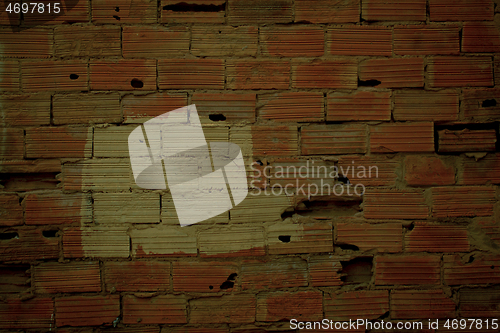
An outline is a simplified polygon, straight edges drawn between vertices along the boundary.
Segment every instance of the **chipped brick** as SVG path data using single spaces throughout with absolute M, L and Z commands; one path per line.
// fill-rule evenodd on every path
M 324 55 L 324 33 L 323 29 L 316 27 L 301 26 L 295 27 L 274 27 L 264 27 L 260 28 L 260 33 L 262 52 L 267 55 L 273 56 L 294 57 L 316 57 Z
M 424 65 L 423 58 L 397 58 L 395 59 L 371 59 L 361 62 L 359 68 L 359 80 L 364 81 L 368 84 L 372 81 L 376 82 L 372 85 L 378 88 L 392 88 L 415 87 L 424 87 Z
M 370 126 L 370 148 L 372 153 L 416 152 L 434 152 L 434 136 L 433 123 L 429 122 L 417 122 L 413 123 L 401 123 L 383 124 L 374 126 Z
M 91 57 L 114 56 L 121 56 L 121 30 L 119 26 L 88 26 L 65 25 L 54 28 L 54 52 L 56 56 L 63 57 Z
M 227 87 L 230 89 L 288 89 L 290 80 L 290 62 L 286 61 L 266 60 L 228 60 L 227 63 L 226 75 Z
M 349 182 L 354 185 L 361 184 L 368 186 L 394 186 L 398 177 L 397 173 L 399 168 L 400 162 L 399 160 L 387 155 L 357 156 L 350 155 L 340 157 L 338 167 L 339 173 L 348 178 Z
M 109 23 L 114 24 L 153 24 L 157 22 L 157 2 L 150 0 L 92 0 L 92 20 L 94 23 L 103 24 Z
M 8 235 L 14 238 L 0 240 L 0 261 L 16 261 L 27 262 L 39 259 L 57 259 L 59 256 L 59 237 L 45 237 L 43 234 L 41 229 L 32 229 L 21 228 L 9 231 L 8 230 Z
M 458 55 L 460 51 L 459 26 L 425 25 L 410 25 L 408 26 L 398 26 L 394 28 L 394 50 L 395 54 L 404 55 L 430 55 L 441 54 L 445 55 L 450 54 Z
M 330 255 L 328 256 L 315 256 L 308 258 L 308 267 L 310 278 L 311 284 L 313 287 L 326 286 L 339 286 L 342 284 L 340 272 L 342 270 L 342 266 L 340 262 L 340 257 Z
M 351 224 L 347 223 L 338 223 L 336 226 L 336 244 L 348 244 L 356 246 L 363 251 L 375 249 L 378 252 L 402 252 L 402 228 L 400 223 L 369 224 L 367 223 L 355 223 Z
M 137 89 L 148 90 L 156 90 L 156 60 L 126 60 L 92 60 L 90 63 L 90 88 L 93 90 L 133 90 Z
M 244 294 L 240 294 L 236 295 L 227 295 L 220 297 L 201 298 L 192 300 L 189 302 L 190 312 L 190 323 L 195 324 L 224 323 L 252 323 L 255 321 L 256 305 L 256 300 L 254 295 Z
M 328 30 L 327 39 L 327 48 L 330 54 L 335 55 L 361 55 L 384 56 L 392 56 L 392 31 L 389 27 L 377 26 L 359 26 L 355 26 L 338 28 L 332 28 Z
M 131 295 L 123 296 L 123 320 L 124 324 L 135 324 L 139 323 L 144 324 L 179 324 L 187 322 L 187 315 L 186 310 L 187 302 L 185 296 L 169 295 L 164 295 L 148 298 L 139 298 Z
M 22 293 L 27 292 L 31 285 L 31 276 L 30 265 L 11 264 L 9 265 L 0 265 L 0 291 L 2 294 L 11 293 Z
M 334 0 L 317 0 L 313 2 L 306 0 L 295 0 L 295 22 L 326 23 L 348 23 L 352 22 L 354 23 L 359 22 L 360 14 L 359 6 L 360 2 L 359 0 L 350 0 L 341 2 Z
M 323 94 L 321 93 L 307 92 L 292 92 L 288 93 L 277 93 L 273 94 L 259 95 L 259 103 L 261 103 L 259 110 L 260 117 L 264 119 L 269 119 L 277 121 L 310 122 L 319 122 L 324 120 L 324 109 Z
M 292 82 L 292 87 L 297 88 L 330 88 L 353 89 L 357 88 L 357 61 L 351 60 L 332 60 L 330 61 L 319 61 L 307 63 L 296 63 L 293 65 Z
M 88 86 L 87 63 L 80 60 L 68 60 L 64 61 L 49 60 L 45 61 L 31 61 L 22 63 L 21 68 L 22 87 L 25 92 L 54 91 L 84 91 L 88 90 Z
M 83 261 L 81 262 L 60 263 L 52 262 L 42 263 L 34 267 L 34 285 L 36 293 L 63 293 L 86 292 L 101 292 L 101 283 L 99 266 L 99 262 L 91 262 Z
M 315 291 L 302 291 L 294 293 L 277 293 L 259 294 L 257 301 L 257 306 L 256 321 L 288 321 L 293 318 L 299 321 L 319 321 L 323 318 L 322 309 L 322 293 Z
M 70 157 L 91 157 L 92 153 L 92 128 L 78 127 L 41 127 L 26 130 L 26 158 L 47 158 Z
M 378 290 L 376 291 L 350 291 L 337 294 L 325 294 L 324 301 L 324 309 L 325 317 L 331 320 L 338 321 L 343 321 L 355 318 L 360 319 L 376 319 L 389 311 L 389 298 L 388 291 L 382 290 Z
M 55 193 L 50 193 L 28 194 L 23 201 L 25 220 L 27 225 L 45 225 L 68 224 L 76 223 L 80 224 L 92 222 L 92 204 L 90 195 L 78 193 L 72 194 L 65 194 L 59 192 Z
M 468 252 L 470 247 L 469 245 L 467 229 L 463 226 L 445 225 L 430 225 L 419 223 L 414 226 L 413 230 L 407 232 L 404 239 L 405 249 L 408 252 Z
M 477 161 L 471 158 L 465 158 L 462 163 L 463 167 L 462 171 L 458 175 L 458 184 L 467 185 L 476 185 L 492 183 L 493 184 L 500 184 L 500 154 L 491 154 Z
M 468 262 L 464 262 L 462 258 L 458 255 L 445 255 L 443 258 L 444 280 L 447 285 L 459 285 L 482 284 L 495 284 L 500 282 L 500 257 L 497 255 L 470 255 Z
M 375 285 L 437 285 L 441 283 L 441 276 L 440 272 L 441 258 L 437 256 L 405 255 L 403 256 L 377 256 L 375 260 L 376 264 L 375 273 Z
M 192 292 L 211 292 L 232 291 L 238 271 L 236 264 L 232 262 L 221 262 L 209 261 L 197 262 L 173 262 L 173 288 L 174 292 L 181 292 L 185 291 Z
M 177 7 L 184 5 L 177 0 L 161 0 L 161 23 L 225 23 L 226 4 L 226 0 L 191 0 L 189 4 L 183 3 L 188 6 L 187 8 Z
M 313 125 L 302 127 L 301 132 L 301 151 L 302 155 L 320 155 L 333 154 L 366 153 L 366 145 L 367 135 L 366 126 L 364 125 L 352 124 L 354 125 Z
M 262 261 L 250 260 L 244 261 L 241 265 L 241 275 L 240 279 L 241 283 L 241 290 L 252 289 L 258 290 L 263 289 L 272 289 L 298 287 L 307 286 L 307 265 L 305 261 L 299 258 L 284 258 L 280 260 L 268 261 Z
M 438 150 L 440 153 L 459 152 L 488 151 L 496 151 L 496 143 L 497 141 L 495 129 L 487 130 L 471 130 L 467 129 L 461 130 L 449 130 L 445 129 L 445 130 L 438 131 Z
M 219 59 L 160 59 L 158 62 L 158 84 L 160 89 L 223 89 L 225 84 L 224 81 L 224 61 Z
M 55 316 L 56 326 L 96 326 L 104 324 L 111 324 L 116 318 L 120 316 L 120 295 L 108 295 L 104 296 L 98 295 L 94 296 L 82 296 L 60 297 L 55 298 L 56 315 Z
M 54 159 L 50 159 L 46 160 L 42 159 L 38 159 L 36 160 L 18 160 L 0 161 L 0 173 L 24 173 L 28 174 L 39 173 L 57 173 L 61 172 L 61 164 L 60 160 Z
M 217 27 L 192 27 L 192 38 L 190 52 L 196 56 L 219 56 L 223 57 L 240 56 L 256 56 L 258 48 L 258 29 L 255 27 L 240 26 L 240 27 L 221 26 Z
M 407 156 L 405 159 L 405 180 L 408 185 L 415 186 L 440 185 L 453 185 L 455 182 L 455 173 L 456 171 L 454 165 L 448 161 L 435 156 L 423 156 L 419 155 L 417 156 Z
M 337 92 L 329 93 L 327 99 L 327 112 L 326 121 L 369 121 L 374 120 L 389 121 L 391 118 L 391 93 L 384 91 L 377 92 L 373 91 L 356 91 L 351 93 Z
M 391 317 L 394 319 L 401 319 L 442 318 L 451 318 L 455 317 L 455 305 L 454 301 L 444 294 L 442 290 L 429 290 L 425 291 L 415 290 L 399 290 L 391 292 Z
M 463 89 L 461 104 L 463 105 L 464 115 L 465 119 L 484 122 L 493 121 L 500 118 L 500 89 L 496 88 L 488 89 Z
M 429 86 L 433 88 L 442 87 L 456 87 L 479 86 L 493 86 L 493 74 L 491 57 L 464 57 L 442 56 L 440 57 L 432 57 L 427 60 L 427 75 Z
M 124 58 L 159 58 L 184 54 L 189 52 L 189 32 L 187 28 L 183 27 L 152 27 L 148 26 L 144 27 L 131 26 L 129 27 L 123 27 L 123 39 L 122 44 Z
M 423 90 L 410 90 L 408 91 L 399 91 L 395 93 L 393 116 L 396 121 L 454 121 L 458 120 L 459 106 L 459 94 L 455 91 L 447 91 L 431 92 Z
M 364 217 L 370 219 L 385 219 L 424 219 L 428 217 L 429 213 L 429 209 L 425 203 L 423 192 L 418 190 L 402 190 L 380 189 L 367 189 L 364 200 Z
M 484 216 L 491 216 L 493 213 L 493 206 L 495 202 L 495 189 L 491 187 L 469 186 L 464 186 L 462 187 L 436 187 L 431 189 L 432 195 L 433 205 L 432 209 L 434 217 Z
M 282 223 L 271 224 L 267 228 L 267 242 L 269 254 L 284 254 L 307 253 L 333 252 L 333 238 L 332 225 L 328 223 L 308 223 L 294 224 Z
M 228 122 L 237 122 L 242 121 L 255 122 L 256 93 L 199 93 L 195 92 L 191 98 L 191 102 L 196 105 L 198 113 L 202 122 L 204 121 L 212 115 L 217 115 L 222 114 Z

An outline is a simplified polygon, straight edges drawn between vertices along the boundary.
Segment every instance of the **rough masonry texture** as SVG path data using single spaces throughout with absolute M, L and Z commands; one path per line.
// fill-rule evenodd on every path
M 500 86 L 500 1 L 486 0 L 75 0 L 64 3 L 63 14 L 51 21 L 33 14 L 8 16 L 3 7 L 0 16 L 0 326 L 1 332 L 125 332 L 129 333 L 290 332 L 289 319 L 304 321 L 362 319 L 392 321 L 421 321 L 457 318 L 500 318 Z M 230 141 L 241 146 L 247 167 L 251 195 L 233 210 L 188 227 L 180 228 L 170 191 L 143 190 L 133 182 L 126 139 L 134 128 L 153 117 L 190 104 L 196 104 L 207 141 Z M 345 191 L 342 195 L 300 191 L 326 185 Z M 317 168 L 341 170 L 335 175 L 319 174 Z M 303 174 L 277 174 L 281 170 L 295 170 Z M 287 188 L 288 194 L 272 193 L 272 189 Z M 371 174 L 357 173 L 364 168 Z

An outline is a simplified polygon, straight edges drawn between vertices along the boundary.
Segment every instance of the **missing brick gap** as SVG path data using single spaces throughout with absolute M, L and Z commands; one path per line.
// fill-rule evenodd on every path
M 373 79 L 369 80 L 359 80 L 358 78 L 358 86 L 361 87 L 375 87 L 381 84 L 382 82 L 378 80 Z
M 403 224 L 403 228 L 405 228 L 409 231 L 412 231 L 414 229 L 415 225 L 415 224 L 416 223 L 412 222 L 408 224 Z
M 115 12 L 119 12 L 120 10 L 120 8 L 119 7 L 115 7 Z
M 167 10 L 175 12 L 225 12 L 226 4 L 224 3 L 220 5 L 215 5 L 211 4 L 209 5 L 193 4 L 189 4 L 185 2 L 180 2 L 175 4 L 163 6 L 163 10 Z
M 9 232 L 5 233 L 0 233 L 0 240 L 6 240 L 15 239 L 19 239 L 19 234 L 16 232 Z
M 75 74 L 70 74 L 70 76 L 69 76 L 71 80 L 75 80 L 79 78 L 79 75 Z
M 347 216 L 353 216 L 362 210 L 360 206 L 362 198 L 354 195 L 351 197 L 340 197 L 331 195 L 329 196 L 315 196 L 310 198 L 310 200 L 303 200 L 299 202 L 292 208 L 286 209 L 281 215 L 283 220 L 296 214 L 306 217 L 311 217 L 318 220 L 331 219 L 332 217 Z M 349 180 L 345 177 L 344 181 L 348 182 Z
M 279 237 L 278 235 L 278 239 L 282 242 L 285 243 L 289 243 L 291 240 L 291 236 L 289 235 L 280 235 Z
M 345 184 L 350 184 L 350 182 L 348 178 L 348 177 L 345 176 L 340 174 L 338 178 L 338 182 L 339 181 Z
M 44 230 L 43 232 L 42 230 L 42 235 L 47 238 L 52 238 L 57 237 L 58 230 Z
M 121 18 L 119 16 L 115 15 L 113 15 L 113 19 L 114 18 L 119 21 Z
M 345 244 L 335 244 L 343 250 L 346 250 L 359 251 L 359 247 L 352 244 L 347 244 L 343 243 Z
M 221 121 L 225 121 L 226 119 L 226 117 L 222 114 L 211 114 L 210 116 L 209 114 L 209 119 L 212 121 L 216 122 Z
M 359 257 L 346 261 L 340 261 L 342 267 L 341 274 L 341 281 L 348 283 L 361 283 L 370 282 L 372 277 L 373 257 Z
M 498 106 L 497 105 L 497 103 L 495 99 L 487 99 L 482 102 L 481 106 L 485 108 L 492 107 Z

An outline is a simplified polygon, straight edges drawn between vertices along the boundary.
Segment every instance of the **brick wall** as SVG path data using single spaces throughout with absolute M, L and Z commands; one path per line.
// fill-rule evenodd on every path
M 302 321 L 363 319 L 392 321 L 458 318 L 500 318 L 500 153 L 499 146 L 500 90 L 495 84 L 500 74 L 500 34 L 496 4 L 490 0 L 192 0 L 185 2 L 170 0 L 78 0 L 51 22 L 32 14 L 12 18 L 0 13 L 0 331 L 114 332 L 265 332 L 288 331 L 291 317 Z M 241 146 L 254 192 L 289 185 L 294 195 L 250 195 L 235 209 L 198 224 L 180 229 L 170 192 L 143 190 L 133 183 L 126 140 L 130 132 L 147 119 L 189 104 L 196 104 L 208 141 L 231 141 Z M 366 188 L 362 196 L 302 195 L 296 186 L 318 184 L 319 177 L 255 178 L 259 170 L 291 166 L 309 168 L 310 163 L 326 167 L 377 166 L 377 178 L 347 173 L 326 180 L 345 189 L 361 184 Z M 21 29 L 7 26 L 21 21 Z

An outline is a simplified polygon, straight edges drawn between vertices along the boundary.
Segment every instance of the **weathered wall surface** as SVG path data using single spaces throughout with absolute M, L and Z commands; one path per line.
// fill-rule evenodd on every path
M 496 87 L 500 74 L 500 39 L 498 6 L 491 0 L 193 0 L 187 1 L 111 0 L 81 0 L 54 21 L 43 22 L 31 13 L 17 18 L 24 28 L 13 33 L 6 13 L 0 14 L 0 329 L 4 331 L 113 332 L 250 332 L 289 331 L 289 319 L 304 321 L 361 319 L 395 321 L 459 318 L 500 318 L 500 152 L 499 148 L 500 88 Z M 197 105 L 208 141 L 232 141 L 242 147 L 254 193 L 230 211 L 190 227 L 179 228 L 170 192 L 143 190 L 133 183 L 126 139 L 131 131 L 148 119 L 189 104 Z M 323 183 L 346 191 L 361 183 L 365 189 L 362 196 L 314 195 L 310 198 L 299 190 Z M 288 167 L 306 171 L 307 176 L 264 177 L 258 173 L 267 167 L 269 173 Z M 343 169 L 337 177 L 323 177 L 313 171 L 318 167 Z M 293 195 L 266 195 L 264 191 L 286 186 Z M 370 177 L 351 170 L 372 167 L 379 171 Z

